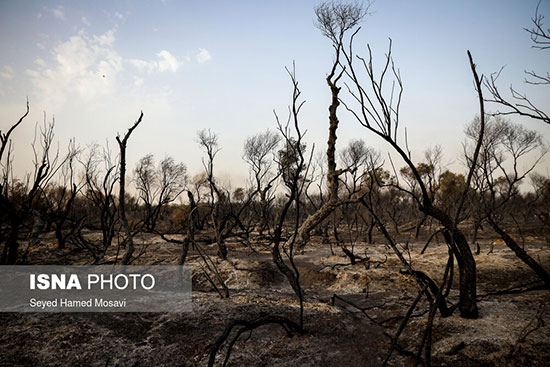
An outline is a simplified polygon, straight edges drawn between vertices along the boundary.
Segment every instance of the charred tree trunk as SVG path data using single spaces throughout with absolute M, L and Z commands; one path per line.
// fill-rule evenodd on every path
M 66 240 L 64 235 L 63 234 L 62 229 L 62 225 L 57 225 L 56 223 L 55 234 L 56 238 L 58 242 L 58 249 L 64 249 L 66 244 Z
M 219 201 L 215 203 L 215 207 L 214 211 L 218 214 L 213 214 L 212 217 L 214 227 L 216 242 L 218 249 L 218 255 L 222 260 L 226 260 L 228 255 L 228 251 L 226 246 L 222 237 L 219 220 L 219 214 L 218 210 L 219 210 L 220 203 Z
M 130 127 L 122 140 L 119 135 L 116 138 L 120 148 L 120 173 L 119 184 L 120 188 L 119 193 L 119 212 L 126 235 L 126 250 L 122 260 L 122 265 L 128 265 L 135 249 L 133 239 L 133 235 L 130 227 L 128 221 L 125 208 L 125 185 L 126 163 L 126 152 L 127 142 L 132 132 L 139 124 L 142 121 L 143 115 L 142 111 L 138 119 L 131 128 Z
M 545 284 L 545 288 L 550 288 L 550 274 L 536 261 L 525 251 L 521 247 L 514 239 L 510 236 L 496 223 L 490 215 L 487 220 L 492 227 L 501 237 L 505 243 L 516 255 L 520 259 L 536 273 Z
M 17 253 L 19 245 L 18 239 L 20 227 L 21 224 L 19 218 L 15 217 L 11 221 L 11 228 L 8 237 L 7 237 L 3 253 L 2 264 L 9 265 L 15 265 L 17 258 Z
M 368 233 L 367 231 L 368 238 L 368 242 L 369 244 L 373 244 L 373 231 L 375 227 L 376 223 L 377 222 L 373 219 L 375 218 L 371 218 L 371 222 L 369 224 Z
M 184 265 L 189 249 L 189 244 L 195 242 L 195 224 L 197 220 L 197 206 L 191 191 L 187 191 L 188 198 L 190 203 L 189 206 L 190 206 L 189 221 L 187 233 L 187 237 L 182 245 L 182 252 L 179 261 L 179 265 Z
M 298 249 L 301 250 L 306 245 L 310 235 L 311 231 L 330 215 L 337 207 L 341 205 L 341 202 L 334 200 L 329 200 L 320 207 L 314 214 L 309 216 L 302 224 L 298 230 L 295 236 L 295 243 L 298 245 Z M 294 240 L 291 236 L 290 241 Z
M 423 212 L 437 219 L 450 233 L 454 250 L 459 268 L 460 299 L 459 308 L 461 316 L 465 318 L 478 318 L 477 297 L 476 272 L 476 263 L 468 243 L 463 233 L 455 224 L 451 217 L 436 207 L 430 205 L 420 207 Z
M 428 296 L 435 299 L 437 296 L 437 287 L 432 279 L 426 274 L 413 269 L 410 263 L 406 260 L 401 252 L 398 248 L 393 238 L 389 233 L 381 219 L 378 217 L 370 203 L 361 197 L 360 202 L 371 214 L 377 225 L 379 230 L 386 239 L 388 243 L 401 262 L 407 270 L 407 272 L 414 276 L 415 279 L 421 287 L 428 286 L 433 294 L 427 293 Z M 438 300 L 437 305 L 443 318 L 451 315 L 451 312 L 447 306 L 445 297 L 440 297 Z
M 73 184 L 73 187 L 69 198 L 64 209 L 60 214 L 58 219 L 55 222 L 55 234 L 58 241 L 58 249 L 64 249 L 66 242 L 66 237 L 67 236 L 63 235 L 62 229 L 67 219 L 77 194 L 77 190 L 76 185 Z
M 326 79 L 331 91 L 331 104 L 329 107 L 329 134 L 327 144 L 327 180 L 329 188 L 329 199 L 313 214 L 309 216 L 300 227 L 296 235 L 296 243 L 299 249 L 303 249 L 309 238 L 310 232 L 333 212 L 342 202 L 338 197 L 339 177 L 342 173 L 341 169 L 337 171 L 335 154 L 337 137 L 336 133 L 338 128 L 339 122 L 337 114 L 337 110 L 340 104 L 339 96 L 340 88 L 336 84 L 343 74 L 343 69 L 337 76 L 336 72 L 339 65 L 340 49 L 341 43 L 336 52 L 336 58 L 331 71 Z
M 350 251 L 340 239 L 339 236 L 338 230 L 338 226 L 335 222 L 334 226 L 333 231 L 335 239 L 340 246 L 345 255 L 350 259 L 351 266 L 356 264 L 356 257 L 353 252 L 353 249 Z
M 145 205 L 146 215 L 144 222 L 145 231 L 148 233 L 152 233 L 153 231 L 153 227 L 151 224 L 151 219 L 153 214 L 152 206 L 150 203 L 146 203 Z
M 343 246 L 342 249 L 345 255 L 349 257 L 351 265 L 355 265 L 356 263 L 356 257 L 353 252 L 348 249 L 347 248 Z
M 269 187 L 259 191 L 260 203 L 260 216 L 258 226 L 258 230 L 259 236 L 262 236 L 264 231 L 268 228 L 269 228 L 268 217 L 268 204 L 266 199 L 267 191 L 271 188 Z
M 421 228 L 424 224 L 428 217 L 425 213 L 417 224 L 415 230 L 415 239 L 418 239 L 419 237 L 420 232 Z

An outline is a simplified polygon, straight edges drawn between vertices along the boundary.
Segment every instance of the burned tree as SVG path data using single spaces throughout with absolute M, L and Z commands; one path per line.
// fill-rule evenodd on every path
M 182 163 L 176 163 L 172 157 L 167 157 L 162 160 L 157 168 L 155 166 L 153 154 L 149 154 L 139 160 L 134 171 L 136 186 L 139 193 L 139 198 L 143 201 L 145 208 L 145 217 L 143 222 L 146 232 L 153 233 L 156 227 L 162 208 L 174 201 L 185 190 L 186 178 L 186 166 Z
M 279 324 L 289 332 L 289 336 L 293 335 L 290 331 L 301 334 L 304 330 L 303 325 L 304 296 L 300 281 L 300 274 L 294 260 L 295 241 L 283 241 L 285 226 L 290 210 L 292 206 L 298 214 L 300 210 L 300 196 L 304 186 L 303 178 L 307 171 L 308 164 L 304 156 L 305 150 L 305 145 L 303 141 L 303 133 L 299 125 L 299 113 L 305 101 L 299 101 L 301 93 L 293 70 L 287 70 L 293 84 L 292 101 L 287 122 L 283 125 L 275 111 L 278 128 L 283 138 L 283 148 L 279 150 L 277 161 L 284 183 L 287 192 L 283 202 L 274 228 L 271 245 L 271 251 L 272 259 L 281 273 L 286 277 L 291 287 L 297 296 L 300 306 L 298 323 L 282 316 L 262 316 L 251 321 L 241 320 L 234 320 L 229 322 L 224 332 L 216 341 L 211 351 L 208 365 L 213 366 L 217 355 L 225 341 L 229 339 L 234 328 L 240 327 L 229 343 L 224 360 L 224 365 L 226 365 L 230 357 L 233 346 L 244 331 L 250 331 L 268 324 Z M 296 221 L 292 227 L 294 234 L 289 237 L 294 238 L 299 225 L 299 215 L 296 215 Z
M 364 194 L 365 181 L 368 180 L 369 173 L 374 167 L 379 165 L 381 161 L 380 153 L 372 148 L 367 146 L 363 140 L 357 139 L 353 139 L 340 153 L 340 160 L 345 172 L 341 179 L 342 193 L 348 198 L 356 198 Z M 373 217 L 362 208 L 358 200 L 346 200 L 339 211 L 335 212 L 333 217 L 337 217 L 343 221 L 348 232 L 344 235 L 345 240 L 342 241 L 338 229 L 339 222 L 334 218 L 333 232 L 335 238 L 345 254 L 349 257 L 352 265 L 356 263 L 357 257 L 354 253 L 354 245 L 365 233 L 369 243 L 372 243 L 372 234 L 376 223 Z M 347 241 L 352 246 L 349 250 L 345 244 Z M 382 174 L 382 170 L 377 172 Z
M 429 196 L 432 201 L 436 202 L 436 194 L 439 189 L 439 179 L 441 175 L 441 170 L 442 150 L 440 146 L 435 146 L 434 148 L 427 149 L 424 153 L 425 161 L 416 164 L 418 173 L 425 184 Z M 400 170 L 401 176 L 408 186 L 408 190 L 412 192 L 417 196 L 421 194 L 415 177 L 411 170 L 407 165 Z M 415 227 L 415 239 L 418 239 L 421 228 L 427 220 L 429 216 L 425 213 L 422 213 Z M 450 210 L 452 208 L 446 208 Z
M 12 156 L 11 158 L 12 145 L 10 137 L 13 131 L 19 126 L 29 113 L 29 103 L 27 100 L 26 108 L 26 112 L 20 117 L 18 121 L 11 126 L 6 133 L 0 132 L 0 163 L 2 170 L 2 179 L 0 183 L 0 203 L 2 222 L 10 224 L 1 227 L 2 233 L 1 238 L 4 244 L 0 260 L 0 264 L 15 264 L 17 256 L 19 230 L 24 218 L 18 218 L 18 204 L 13 200 L 14 198 L 10 191 L 10 179 L 12 167 Z M 4 160 L 4 152 L 8 153 Z
M 141 112 L 138 119 L 128 130 L 124 137 L 117 135 L 116 137 L 120 150 L 120 165 L 119 188 L 119 206 L 118 211 L 126 236 L 125 240 L 126 250 L 121 262 L 124 265 L 128 265 L 130 262 L 135 249 L 133 239 L 133 234 L 127 218 L 125 201 L 126 167 L 126 149 L 128 140 L 132 133 L 142 120 L 143 116 L 143 112 Z
M 19 249 L 21 237 L 28 238 L 30 242 L 26 250 L 22 252 L 23 261 L 31 246 L 36 242 L 35 238 L 39 235 L 41 219 L 37 207 L 47 186 L 65 161 L 65 159 L 59 159 L 59 151 L 53 151 L 55 119 L 47 123 L 45 112 L 43 125 L 35 128 L 35 136 L 31 145 L 34 156 L 33 160 L 34 170 L 32 174 L 28 174 L 24 181 L 13 180 L 12 169 L 12 147 L 10 137 L 11 133 L 20 125 L 29 112 L 29 105 L 27 101 L 27 111 L 6 133 L 1 133 L 0 160 L 3 176 L 0 185 L 0 207 L 2 211 L 2 223 L 0 237 L 4 243 L 0 260 L 0 264 L 12 265 L 16 263 L 20 254 Z M 7 157 L 2 161 L 4 152 Z M 29 223 L 33 219 L 34 223 Z
M 500 117 L 496 117 L 488 120 L 485 137 L 483 141 L 480 157 L 474 171 L 474 182 L 479 202 L 483 209 L 482 219 L 488 223 L 510 249 L 543 280 L 547 288 L 550 287 L 550 274 L 524 250 L 510 234 L 506 224 L 508 219 L 508 226 L 516 221 L 514 214 L 514 201 L 519 195 L 519 186 L 528 175 L 532 172 L 549 150 L 543 143 L 542 136 L 538 133 L 524 128 Z M 467 128 L 466 133 L 469 139 L 476 139 L 476 133 L 479 123 L 479 119 L 475 119 Z M 524 168 L 524 159 L 530 152 L 535 154 L 531 164 Z M 465 145 L 465 154 L 468 158 L 471 154 L 471 146 Z M 467 161 L 472 161 L 469 157 Z
M 77 223 L 72 223 L 72 227 L 69 233 L 64 233 L 63 231 L 74 203 L 77 195 L 80 191 L 82 185 L 75 181 L 74 162 L 80 153 L 79 149 L 75 145 L 74 140 L 71 140 L 68 146 L 68 153 L 65 162 L 62 167 L 61 171 L 62 177 L 62 184 L 51 188 L 46 192 L 45 199 L 49 208 L 49 215 L 53 223 L 58 244 L 59 249 L 65 248 L 67 238 L 73 235 L 78 226 Z
M 269 229 L 270 206 L 274 199 L 273 190 L 276 181 L 279 175 L 272 172 L 275 150 L 281 139 L 276 133 L 266 130 L 266 131 L 247 138 L 244 145 L 243 158 L 250 168 L 251 174 L 251 179 L 254 185 L 254 190 L 259 196 L 259 216 L 258 231 L 261 236 L 266 229 Z
M 80 162 L 83 168 L 84 182 L 83 194 L 86 201 L 90 204 L 85 217 L 80 220 L 79 228 L 76 234 L 76 241 L 79 246 L 87 250 L 94 258 L 96 263 L 102 258 L 112 243 L 118 222 L 117 213 L 117 206 L 114 194 L 114 190 L 119 178 L 118 162 L 115 161 L 108 146 L 104 148 L 100 151 L 99 145 L 93 145 L 88 148 L 86 155 L 82 157 Z M 95 228 L 99 227 L 102 235 L 101 244 L 97 245 L 85 238 L 80 230 L 85 223 L 90 228 Z M 95 217 L 99 219 L 99 225 L 97 223 Z
M 463 203 L 469 189 L 472 171 L 469 173 L 465 190 L 456 210 L 457 216 L 453 218 L 436 206 L 407 148 L 403 148 L 397 140 L 399 121 L 399 111 L 403 88 L 401 77 L 393 62 L 391 54 L 391 43 L 381 72 L 377 76 L 374 70 L 371 49 L 368 45 L 369 55 L 367 59 L 354 55 L 353 40 L 359 30 L 358 23 L 364 13 L 363 8 L 355 4 L 347 5 L 336 3 L 323 3 L 316 11 L 322 31 L 332 42 L 337 54 L 334 71 L 337 65 L 342 65 L 339 77 L 345 74 L 349 82 L 347 89 L 355 106 L 353 109 L 350 102 L 345 102 L 338 97 L 337 89 L 333 88 L 333 101 L 343 102 L 345 107 L 362 126 L 388 143 L 406 163 L 419 187 L 419 196 L 401 187 L 399 189 L 410 194 L 422 212 L 438 220 L 451 234 L 452 241 L 451 245 L 456 255 L 460 270 L 460 312 L 463 317 L 476 318 L 478 314 L 476 296 L 476 264 L 466 239 L 459 226 Z M 471 55 L 468 53 L 471 68 L 480 102 L 480 110 L 484 109 L 481 87 L 483 78 L 478 76 Z M 390 84 L 389 91 L 384 87 L 389 72 L 393 74 L 393 79 Z M 344 39 L 345 31 L 353 31 L 352 35 Z M 480 140 L 483 135 L 483 123 L 479 132 Z M 359 69 L 367 76 L 364 82 Z M 477 154 L 472 158 L 477 159 Z M 360 66 L 356 66 L 356 60 Z
M 209 130 L 202 130 L 197 133 L 198 144 L 203 148 L 207 155 L 206 162 L 203 158 L 203 164 L 210 191 L 210 199 L 211 205 L 210 214 L 217 244 L 219 257 L 224 260 L 227 258 L 228 252 L 222 235 L 227 219 L 223 212 L 223 206 L 228 202 L 228 195 L 218 185 L 214 177 L 214 160 L 217 154 L 221 149 L 218 143 L 218 139 L 217 135 Z
M 534 214 L 540 223 L 541 232 L 543 232 L 547 243 L 550 243 L 550 191 L 550 177 L 535 173 L 530 176 L 532 186 L 534 190 L 533 195 L 533 199 L 528 203 L 532 214 Z
M 152 224 L 153 210 L 156 192 L 155 191 L 157 182 L 156 169 L 154 161 L 154 157 L 152 154 L 148 154 L 139 160 L 134 171 L 134 178 L 135 184 L 139 197 L 142 201 L 145 207 L 145 213 L 143 223 L 146 231 L 152 233 Z
M 446 301 L 452 282 L 452 271 L 454 258 L 452 248 L 450 234 L 445 233 L 449 243 L 449 262 L 448 266 L 451 270 L 451 275 L 448 283 L 444 280 L 444 286 L 446 283 L 447 289 L 444 294 L 439 294 L 439 289 L 435 281 L 424 272 L 414 269 L 411 262 L 406 259 L 397 242 L 386 227 L 384 216 L 388 215 L 382 209 L 384 206 L 384 190 L 396 188 L 393 181 L 397 178 L 385 174 L 380 161 L 371 159 L 365 173 L 365 177 L 363 181 L 362 194 L 358 201 L 365 207 L 372 217 L 375 222 L 378 229 L 401 263 L 406 269 L 404 273 L 411 275 L 422 289 L 426 292 L 426 297 L 435 304 L 440 311 L 442 317 L 448 317 L 452 312 L 448 307 Z
M 366 14 L 367 9 L 358 4 L 350 5 L 331 3 L 325 3 L 315 8 L 317 19 L 317 26 L 321 31 L 332 43 L 335 53 L 335 59 L 326 80 L 331 93 L 331 103 L 329 107 L 329 125 L 326 155 L 327 159 L 327 171 L 326 176 L 328 187 L 328 198 L 315 212 L 307 217 L 289 241 L 295 242 L 300 250 L 307 244 L 311 231 L 323 221 L 338 207 L 344 202 L 339 197 L 339 178 L 346 170 L 337 169 L 336 152 L 337 131 L 339 124 L 339 120 L 337 112 L 340 102 L 339 94 L 341 89 L 338 84 L 345 71 L 340 59 L 342 55 L 345 34 L 359 23 Z M 332 16 L 331 9 L 338 13 L 336 17 Z M 293 110 L 293 115 L 297 112 Z
M 509 89 L 510 93 L 510 97 L 504 96 L 499 89 L 498 85 L 498 79 L 503 71 L 503 67 L 498 72 L 491 74 L 490 78 L 486 79 L 484 84 L 490 95 L 485 101 L 495 104 L 504 108 L 504 110 L 498 110 L 491 115 L 498 116 L 512 115 L 523 116 L 550 124 L 550 116 L 525 93 L 520 92 L 511 85 Z M 540 0 L 531 19 L 532 24 L 530 28 L 524 28 L 531 38 L 532 43 L 531 47 L 542 51 L 546 51 L 550 49 L 550 30 L 544 23 L 544 17 L 539 10 L 541 2 Z M 534 86 L 550 86 L 550 72 L 540 73 L 533 70 L 526 71 L 525 83 Z

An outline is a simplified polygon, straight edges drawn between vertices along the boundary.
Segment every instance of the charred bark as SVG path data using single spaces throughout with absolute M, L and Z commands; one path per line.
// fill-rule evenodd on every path
M 520 259 L 535 272 L 540 279 L 544 281 L 546 289 L 550 289 L 550 274 L 536 261 L 509 235 L 489 216 L 487 220 L 492 227 L 501 237 L 505 243 L 516 255 Z
M 126 250 L 121 262 L 124 265 L 128 265 L 135 250 L 133 239 L 133 234 L 128 221 L 126 213 L 125 198 L 126 162 L 126 153 L 127 141 L 134 130 L 140 123 L 143 117 L 143 113 L 142 111 L 138 119 L 131 128 L 129 128 L 123 139 L 117 135 L 116 139 L 119 145 L 120 151 L 120 166 L 119 189 L 119 213 L 125 232 L 126 236 L 125 240 L 126 244 Z

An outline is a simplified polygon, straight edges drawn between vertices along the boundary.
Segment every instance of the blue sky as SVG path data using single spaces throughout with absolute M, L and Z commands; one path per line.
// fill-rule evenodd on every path
M 296 61 L 297 74 L 306 104 L 302 116 L 303 126 L 308 129 L 307 141 L 319 150 L 325 149 L 329 93 L 324 79 L 333 60 L 330 44 L 314 26 L 313 8 L 319 1 L 152 1 L 2 1 L 0 6 L 0 129 L 4 130 L 22 114 L 27 95 L 31 106 L 31 115 L 14 135 L 17 175 L 30 168 L 30 146 L 36 121 L 42 121 L 44 112 L 56 118 L 56 135 L 62 150 L 72 136 L 82 146 L 95 142 L 116 148 L 115 133 L 125 131 L 143 110 L 145 119 L 129 141 L 129 167 L 145 154 L 154 153 L 158 160 L 168 155 L 187 164 L 191 175 L 200 172 L 202 154 L 195 141 L 196 131 L 206 127 L 219 134 L 222 150 L 218 158 L 218 174 L 233 182 L 233 186 L 242 185 L 247 170 L 240 157 L 245 137 L 275 126 L 273 109 L 283 116 L 290 98 L 290 83 L 284 68 Z M 521 28 L 528 27 L 538 1 L 428 1 L 378 0 L 371 6 L 354 49 L 364 56 L 366 42 L 371 44 L 376 60 L 382 62 L 389 36 L 393 39 L 395 61 L 401 72 L 405 88 L 400 121 L 407 127 L 413 158 L 421 159 L 423 149 L 438 143 L 444 147 L 445 161 L 456 169 L 465 125 L 478 111 L 466 50 L 471 50 L 480 73 L 489 74 L 506 65 L 500 82 L 504 89 L 511 83 L 540 103 L 548 105 L 550 90 L 522 85 L 525 69 L 545 72 L 550 69 L 550 53 L 532 49 L 528 34 Z M 369 145 L 385 150 L 385 145 L 369 134 L 342 111 L 339 147 L 352 138 L 362 137 Z M 549 127 L 533 121 L 517 120 L 549 137 Z M 550 16 L 550 1 L 542 0 L 541 11 Z

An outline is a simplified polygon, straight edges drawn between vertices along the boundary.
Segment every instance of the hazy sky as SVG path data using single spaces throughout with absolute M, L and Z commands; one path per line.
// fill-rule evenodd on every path
M 12 1 L 0 0 L 0 128 L 3 132 L 23 113 L 27 95 L 31 106 L 31 115 L 14 135 L 17 174 L 30 167 L 30 146 L 36 121 L 55 116 L 57 138 L 63 151 L 72 136 L 82 146 L 95 142 L 116 148 L 115 135 L 126 131 L 143 109 L 145 118 L 130 140 L 128 152 L 130 170 L 141 156 L 152 152 L 159 160 L 168 154 L 187 164 L 191 175 L 201 171 L 201 152 L 196 143 L 196 131 L 207 127 L 219 134 L 221 147 L 217 165 L 218 173 L 240 185 L 246 176 L 246 168 L 240 157 L 245 137 L 275 126 L 273 108 L 283 117 L 291 95 L 290 83 L 284 68 L 295 60 L 298 78 L 306 104 L 302 116 L 303 127 L 308 129 L 306 140 L 318 150 L 325 149 L 328 121 L 329 90 L 324 79 L 332 62 L 332 51 L 329 43 L 314 26 L 314 7 L 319 1 L 213 1 Z M 415 159 L 422 159 L 422 150 L 434 144 L 442 144 L 447 162 L 456 162 L 464 137 L 463 128 L 479 112 L 466 51 L 471 50 L 480 73 L 489 74 L 505 66 L 500 84 L 504 90 L 511 83 L 541 104 L 549 106 L 550 88 L 522 85 L 525 69 L 545 72 L 550 69 L 550 52 L 532 49 L 528 34 L 521 28 L 529 26 L 538 0 L 440 1 L 377 0 L 371 7 L 356 41 L 355 51 L 365 56 L 366 42 L 370 43 L 377 61 L 382 63 L 389 36 L 393 39 L 395 61 L 401 72 L 405 88 L 401 115 Z M 343 146 L 350 138 L 362 138 L 371 146 L 386 148 L 378 139 L 370 135 L 342 110 L 339 146 Z M 548 141 L 550 127 L 540 122 L 517 120 L 542 132 Z M 542 0 L 541 9 L 550 25 L 550 1 Z M 548 158 L 541 170 L 548 172 Z

